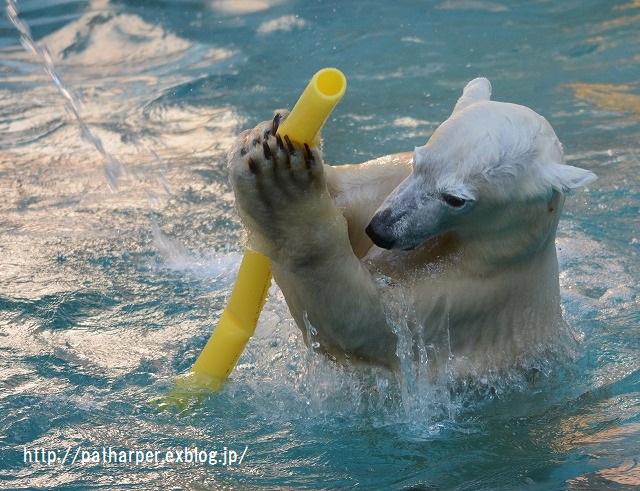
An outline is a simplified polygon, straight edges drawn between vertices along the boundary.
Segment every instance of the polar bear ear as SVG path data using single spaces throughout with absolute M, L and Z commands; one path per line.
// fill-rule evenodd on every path
M 487 78 L 476 78 L 468 83 L 463 90 L 463 94 L 458 101 L 453 111 L 455 113 L 478 101 L 489 101 L 491 94 L 491 84 Z
M 551 167 L 552 179 L 552 187 L 557 190 L 563 192 L 585 186 L 597 179 L 597 176 L 593 173 L 584 169 L 564 164 L 553 163 Z

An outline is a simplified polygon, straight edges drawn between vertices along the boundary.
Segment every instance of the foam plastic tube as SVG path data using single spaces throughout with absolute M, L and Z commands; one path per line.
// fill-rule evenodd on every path
M 250 250 L 246 250 L 229 300 L 210 338 L 192 368 L 192 372 L 178 380 L 201 389 L 218 390 L 232 371 L 250 339 L 254 334 L 260 313 L 264 305 L 271 281 L 270 260 L 265 256 Z M 316 73 L 307 86 L 289 115 L 276 132 L 280 135 L 288 135 L 291 140 L 297 143 L 306 143 L 313 146 L 320 142 L 320 131 L 331 113 L 346 91 L 346 78 L 342 72 L 334 68 L 324 68 Z
M 249 340 L 255 331 L 259 316 L 266 300 L 267 295 L 271 280 L 270 262 L 268 257 L 250 250 L 246 250 L 241 263 L 235 284 L 228 302 L 210 338 L 194 364 L 192 370 L 196 375 L 195 382 L 199 385 L 203 384 L 209 386 L 214 390 L 218 389 L 229 375 L 235 366 Z
M 320 140 L 320 131 L 329 116 L 346 91 L 346 78 L 342 72 L 334 68 L 325 68 L 317 72 L 313 77 L 300 97 L 290 114 L 278 129 L 277 133 L 282 136 L 288 135 L 291 140 L 298 143 L 306 143 L 312 146 L 317 145 Z

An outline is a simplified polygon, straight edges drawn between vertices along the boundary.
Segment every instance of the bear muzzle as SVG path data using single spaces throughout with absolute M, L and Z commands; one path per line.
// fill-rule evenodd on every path
M 384 211 L 377 213 L 372 219 L 368 226 L 366 227 L 365 232 L 377 247 L 389 250 L 394 248 L 394 244 L 396 243 L 396 239 L 393 235 L 392 230 L 386 224 L 388 221 L 389 210 L 384 210 Z

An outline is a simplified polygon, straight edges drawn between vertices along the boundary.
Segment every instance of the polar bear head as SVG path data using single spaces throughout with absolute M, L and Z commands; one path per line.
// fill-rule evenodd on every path
M 524 210 L 534 209 L 534 203 L 547 203 L 554 193 L 563 193 L 571 189 L 583 186 L 597 179 L 593 173 L 564 163 L 562 147 L 551 126 L 542 116 L 523 106 L 490 100 L 491 86 L 487 79 L 479 78 L 468 83 L 452 114 L 434 133 L 425 146 L 415 148 L 412 174 L 396 188 L 376 212 L 366 231 L 375 244 L 386 249 L 412 249 L 431 238 L 449 231 L 481 234 L 490 230 L 497 215 L 508 216 L 516 223 Z

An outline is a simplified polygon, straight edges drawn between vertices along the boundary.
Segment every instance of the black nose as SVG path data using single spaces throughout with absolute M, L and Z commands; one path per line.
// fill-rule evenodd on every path
M 385 227 L 381 226 L 376 219 L 378 217 L 374 217 L 365 230 L 366 234 L 371 238 L 375 245 L 384 249 L 392 249 L 395 242 L 395 239 L 384 233 Z

